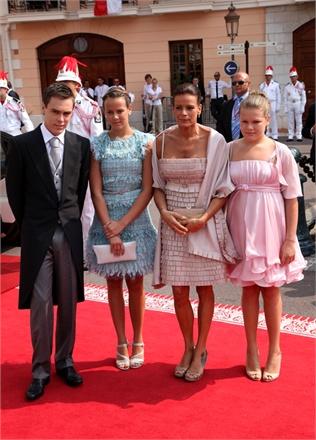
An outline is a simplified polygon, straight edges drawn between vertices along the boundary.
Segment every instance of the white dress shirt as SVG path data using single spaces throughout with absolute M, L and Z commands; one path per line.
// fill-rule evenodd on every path
M 100 108 L 103 108 L 103 97 L 104 97 L 106 93 L 109 88 L 109 86 L 105 84 L 101 85 L 103 86 L 97 85 L 94 90 L 94 95 L 97 99 L 98 105 L 99 103 Z
M 45 144 L 48 155 L 50 158 L 50 152 L 51 148 L 50 143 L 49 143 L 52 138 L 56 137 L 59 139 L 61 150 L 61 161 L 60 168 L 62 168 L 63 162 L 63 157 L 65 138 L 65 130 L 57 136 L 53 135 L 46 127 L 44 123 L 42 123 L 40 127 Z
M 212 99 L 224 98 L 224 94 L 223 89 L 227 88 L 231 88 L 231 84 L 224 82 L 226 81 L 220 80 L 216 81 L 215 79 L 208 81 L 208 93 Z M 217 96 L 216 93 L 216 82 L 217 84 Z
M 149 103 L 155 106 L 163 104 L 162 103 L 160 97 L 162 93 L 162 88 L 159 86 L 154 90 L 151 84 L 146 89 L 147 96 L 151 97 L 151 99 L 148 99 Z

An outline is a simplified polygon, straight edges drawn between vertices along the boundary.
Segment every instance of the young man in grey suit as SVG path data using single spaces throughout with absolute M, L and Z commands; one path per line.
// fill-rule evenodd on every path
M 84 300 L 83 277 L 83 254 L 81 216 L 88 180 L 90 144 L 87 139 L 65 130 L 71 117 L 74 105 L 74 97 L 69 87 L 61 83 L 54 83 L 45 90 L 43 102 L 44 122 L 33 131 L 12 138 L 9 148 L 7 175 L 6 179 L 8 198 L 10 205 L 21 231 L 21 259 L 19 305 L 19 309 L 30 309 L 30 322 L 33 351 L 32 366 L 32 382 L 26 393 L 27 400 L 34 400 L 41 396 L 50 379 L 53 332 L 53 304 L 58 305 L 56 332 L 55 366 L 57 373 L 69 387 L 82 384 L 82 378 L 75 370 L 72 356 L 75 339 L 76 309 L 77 302 Z

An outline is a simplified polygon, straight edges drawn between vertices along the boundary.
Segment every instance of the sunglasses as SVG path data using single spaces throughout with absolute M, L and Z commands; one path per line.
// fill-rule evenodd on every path
M 232 84 L 234 86 L 239 85 L 243 85 L 247 82 L 245 81 L 242 80 L 238 81 L 233 81 Z

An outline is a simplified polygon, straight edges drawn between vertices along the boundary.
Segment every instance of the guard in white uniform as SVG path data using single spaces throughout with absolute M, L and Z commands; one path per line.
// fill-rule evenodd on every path
M 265 72 L 265 76 L 266 80 L 262 83 L 261 83 L 259 87 L 262 92 L 265 93 L 270 103 L 270 123 L 268 128 L 267 135 L 268 136 L 278 141 L 278 134 L 277 113 L 279 112 L 281 104 L 281 98 L 280 87 L 278 82 L 272 79 L 273 75 L 273 66 L 267 66 Z
M 78 62 L 78 60 L 72 57 L 64 56 L 58 65 L 59 70 L 56 81 L 62 81 L 70 87 L 75 97 L 75 104 L 73 113 L 70 121 L 67 127 L 68 130 L 87 138 L 91 140 L 94 136 L 98 136 L 103 132 L 102 115 L 98 103 L 86 96 L 79 94 L 80 87 L 82 86 L 79 74 L 78 64 L 84 65 Z M 85 254 L 86 243 L 90 227 L 93 221 L 94 213 L 94 208 L 91 197 L 90 188 L 88 186 L 81 218 L 82 223 L 84 247 L 84 256 Z
M 22 134 L 21 127 L 23 123 L 23 131 L 26 132 L 32 131 L 34 128 L 33 124 L 21 101 L 18 100 L 8 95 L 9 87 L 8 88 L 7 76 L 6 72 L 1 71 L 0 74 L 0 131 L 7 133 L 13 136 Z
M 295 135 L 297 141 L 302 142 L 302 116 L 304 112 L 306 103 L 306 95 L 304 82 L 298 81 L 298 74 L 296 68 L 292 67 L 289 73 L 290 78 L 290 82 L 285 86 L 284 93 L 284 105 L 285 111 L 288 115 L 288 141 L 293 141 L 294 135 Z

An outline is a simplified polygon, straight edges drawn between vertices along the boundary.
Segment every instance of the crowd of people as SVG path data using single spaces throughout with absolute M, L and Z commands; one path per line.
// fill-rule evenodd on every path
M 26 399 L 35 400 L 41 396 L 50 380 L 53 332 L 53 306 L 58 305 L 56 329 L 55 366 L 57 374 L 70 386 L 80 386 L 84 379 L 75 369 L 73 357 L 77 302 L 84 300 L 83 265 L 106 280 L 111 315 L 117 339 L 116 367 L 121 370 L 142 367 L 145 361 L 143 329 L 145 301 L 143 283 L 144 274 L 153 273 L 153 287 L 171 285 L 177 319 L 183 340 L 183 353 L 173 372 L 176 377 L 191 382 L 201 380 L 207 361 L 207 341 L 214 309 L 213 284 L 229 281 L 242 287 L 242 306 L 246 336 L 245 373 L 252 380 L 270 382 L 278 378 L 281 367 L 280 325 L 282 306 L 280 286 L 301 280 L 306 263 L 301 253 L 296 235 L 298 212 L 297 197 L 301 195 L 297 165 L 287 146 L 276 141 L 270 95 L 265 91 L 251 91 L 248 73 L 239 72 L 232 77 L 233 98 L 224 103 L 223 89 L 230 84 L 210 84 L 214 115 L 218 117 L 216 130 L 198 123 L 202 110 L 201 92 L 198 82 L 180 84 L 174 92 L 173 109 L 176 124 L 162 131 L 161 89 L 156 78 L 146 75 L 142 98 L 146 119 L 155 135 L 135 130 L 130 123 L 132 95 L 118 83 L 108 88 L 99 77 L 95 101 L 88 83 L 82 84 L 76 59 L 65 56 L 59 64 L 56 82 L 46 88 L 43 99 L 43 123 L 34 129 L 22 105 L 9 99 L 9 105 L 0 107 L 4 111 L 10 110 L 16 119 L 23 117 L 25 133 L 15 132 L 9 140 L 6 179 L 8 199 L 21 233 L 21 259 L 19 309 L 30 309 L 30 324 L 33 350 L 31 383 L 26 392 Z M 268 332 L 269 351 L 262 371 L 256 334 L 261 293 Z M 124 279 L 128 288 L 130 317 L 133 331 L 130 345 L 126 329 L 123 290 Z M 193 329 L 193 312 L 190 300 L 190 287 L 195 287 L 198 295 L 198 334 L 195 340 Z M 160 214 L 159 231 L 154 229 L 147 206 L 153 197 Z M 1 74 L 0 97 L 9 90 L 6 76 Z M 103 129 L 102 114 L 106 121 L 107 130 Z M 214 81 L 221 81 L 217 71 Z

